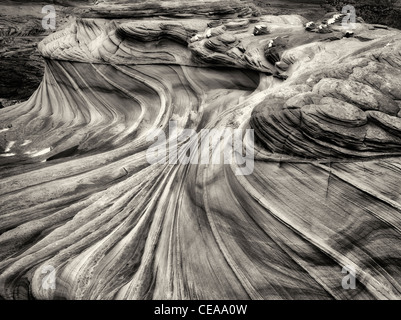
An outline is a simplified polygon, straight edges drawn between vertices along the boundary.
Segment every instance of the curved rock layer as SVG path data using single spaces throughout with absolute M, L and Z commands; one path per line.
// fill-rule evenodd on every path
M 42 14 L 42 9 L 47 3 L 33 3 L 30 1 L 24 3 L 17 1 L 2 0 L 0 3 L 0 108 L 4 105 L 5 107 L 14 103 L 24 101 L 29 98 L 38 87 L 43 77 L 44 65 L 43 59 L 37 49 L 37 43 L 53 31 L 49 29 L 45 30 L 42 26 L 42 20 L 45 14 Z M 57 19 L 56 28 L 60 30 L 62 26 L 69 21 L 59 5 L 54 5 L 57 12 Z
M 0 177 L 0 295 L 7 299 L 400 299 L 401 218 L 399 136 L 399 112 L 400 32 L 392 30 L 368 30 L 368 26 L 360 24 L 356 33 L 368 41 L 352 38 L 333 41 L 326 35 L 304 31 L 302 18 L 290 16 L 281 18 L 265 16 L 255 23 L 266 23 L 269 32 L 254 36 L 255 21 L 223 21 L 224 30 L 218 26 L 206 27 L 213 20 L 162 24 L 153 20 L 140 29 L 136 22 L 84 20 L 47 38 L 39 47 L 46 59 L 45 75 L 40 87 L 29 100 L 14 107 L 0 110 Z M 236 175 L 237 164 L 149 164 L 146 157 L 149 146 L 148 134 L 158 128 L 169 134 L 169 120 L 175 120 L 179 128 L 207 129 L 218 128 L 254 128 L 256 140 L 255 165 L 251 175 Z M 355 268 L 357 281 L 355 290 L 342 289 L 343 266 Z M 267 59 L 270 55 L 289 66 L 285 72 Z M 183 158 L 188 152 L 184 141 L 178 141 L 178 157 Z M 49 287 L 47 270 L 54 270 L 55 284 Z M 227 50 L 239 49 L 238 55 L 228 55 Z

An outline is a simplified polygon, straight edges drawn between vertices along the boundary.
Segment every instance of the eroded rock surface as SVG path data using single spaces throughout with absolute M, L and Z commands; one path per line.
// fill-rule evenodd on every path
M 254 109 L 251 122 L 257 136 L 267 149 L 273 152 L 286 153 L 303 157 L 320 158 L 335 157 L 339 158 L 350 157 L 365 157 L 400 154 L 400 131 L 396 131 L 400 122 L 401 59 L 400 54 L 400 41 L 390 36 L 370 41 L 362 46 L 355 44 L 355 40 L 346 48 L 336 48 L 337 44 L 327 44 L 325 50 L 334 54 L 331 65 L 321 67 L 317 70 L 308 71 L 293 77 L 283 85 L 280 91 L 271 93 L 263 102 Z M 344 57 L 341 52 L 350 49 L 349 55 Z M 357 49 L 357 54 L 353 54 L 352 49 Z
M 50 3 L 41 1 L 35 2 L 30 2 L 3 0 L 0 4 L 0 102 L 7 106 L 17 101 L 22 101 L 27 100 L 38 87 L 42 79 L 45 64 L 41 55 L 37 49 L 37 44 L 53 31 L 49 29 L 45 30 L 42 26 L 42 18 L 46 15 L 42 12 L 42 8 Z M 53 5 L 57 11 L 57 20 L 56 29 L 61 29 L 64 24 L 70 22 L 69 15 L 64 13 L 60 5 Z

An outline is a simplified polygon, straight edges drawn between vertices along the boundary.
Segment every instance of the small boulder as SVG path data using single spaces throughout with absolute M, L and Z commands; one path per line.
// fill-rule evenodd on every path
M 346 31 L 345 35 L 344 36 L 344 37 L 349 38 L 354 36 L 354 32 L 352 31 Z

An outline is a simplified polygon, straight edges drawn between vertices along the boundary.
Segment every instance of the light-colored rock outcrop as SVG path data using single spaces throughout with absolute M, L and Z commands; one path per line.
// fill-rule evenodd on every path
M 252 17 L 247 6 L 237 7 L 228 18 L 226 13 L 217 20 L 202 16 L 165 19 L 158 17 L 136 21 L 80 18 L 75 23 L 43 40 L 38 46 L 46 61 L 45 75 L 39 88 L 27 102 L 0 110 L 0 295 L 6 299 L 224 299 L 400 299 L 401 275 L 399 261 L 401 254 L 401 201 L 399 189 L 401 132 L 400 115 L 401 32 L 393 29 L 369 30 L 369 25 L 359 24 L 354 37 L 344 38 L 340 26 L 335 24 L 331 34 L 313 33 L 305 30 L 306 20 L 298 16 L 268 16 Z M 255 166 L 251 175 L 236 176 L 237 165 L 149 164 L 145 155 L 153 141 L 147 141 L 147 135 L 158 127 L 169 134 L 169 120 L 176 120 L 179 128 L 207 129 L 218 128 L 255 128 Z M 341 285 L 343 265 L 356 268 L 357 281 L 355 290 L 344 290 Z M 55 272 L 55 289 L 44 285 L 49 265 Z M 89 15 L 106 15 L 107 2 L 101 2 Z M 257 25 L 267 25 L 269 33 L 253 35 Z M 179 141 L 178 158 L 186 155 L 185 141 Z

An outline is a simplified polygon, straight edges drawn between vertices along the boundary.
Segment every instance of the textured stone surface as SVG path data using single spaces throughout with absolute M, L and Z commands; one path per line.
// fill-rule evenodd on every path
M 324 55 L 331 54 L 333 60 L 329 66 L 320 65 L 317 69 L 300 73 L 296 72 L 280 89 L 279 93 L 272 92 L 267 99 L 256 107 L 251 118 L 251 125 L 255 130 L 256 135 L 269 151 L 319 159 L 327 157 L 366 157 L 398 154 L 400 149 L 400 133 L 397 129 L 400 109 L 400 89 L 401 63 L 400 57 L 401 47 L 399 40 L 389 34 L 382 37 L 363 44 L 357 40 L 343 39 L 344 47 L 338 47 L 336 43 L 326 43 Z M 291 96 L 280 93 L 286 90 L 291 93 Z M 299 69 L 309 69 L 299 64 Z M 293 95 L 294 90 L 299 92 Z M 312 60 L 309 64 L 314 65 Z
M 51 30 L 45 30 L 42 26 L 42 18 L 46 15 L 42 13 L 42 6 L 49 4 L 43 1 L 33 2 L 26 2 L 2 0 L 0 4 L 0 101 L 4 101 L 5 107 L 15 101 L 23 101 L 29 98 L 39 85 L 43 76 L 44 62 L 40 54 L 37 49 L 37 43 L 41 41 L 44 37 L 51 33 Z M 57 20 L 56 28 L 60 28 L 71 21 L 69 15 L 63 12 L 60 5 L 55 5 L 57 12 Z
M 399 299 L 401 290 L 401 225 L 400 168 L 401 32 L 390 28 L 370 30 L 368 25 L 359 23 L 354 38 L 344 38 L 339 23 L 331 26 L 333 32 L 328 34 L 305 30 L 306 19 L 299 16 L 253 16 L 251 7 L 239 2 L 229 9 L 226 2 L 212 4 L 213 14 L 209 16 L 195 6 L 179 17 L 173 4 L 163 3 L 163 9 L 147 6 L 122 10 L 124 6 L 101 2 L 92 12 L 76 7 L 77 21 L 44 39 L 38 47 L 45 60 L 46 67 L 41 84 L 28 101 L 0 110 L 0 296 L 6 299 L 333 299 Z M 247 176 L 235 176 L 237 165 L 149 164 L 145 155 L 152 142 L 145 138 L 158 127 L 168 134 L 168 120 L 176 120 L 179 128 L 254 128 L 256 144 L 254 172 Z M 343 265 L 353 267 L 357 273 L 356 290 L 344 290 L 341 286 Z M 164 12 L 164 16 L 140 20 L 128 19 L 125 13 L 143 9 Z M 55 290 L 43 288 L 46 266 L 55 268 Z M 271 33 L 253 36 L 254 27 L 265 23 Z M 184 141 L 179 141 L 178 156 L 185 157 Z M 111 10 L 109 19 L 98 18 L 107 14 Z M 118 13 L 125 19 L 114 19 Z

